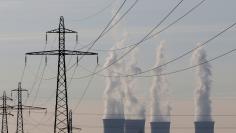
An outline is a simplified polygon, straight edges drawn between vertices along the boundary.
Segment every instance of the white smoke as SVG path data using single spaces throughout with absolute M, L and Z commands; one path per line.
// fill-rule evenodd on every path
M 125 97 L 125 111 L 127 115 L 126 114 L 126 119 L 145 119 L 145 108 L 143 104 L 141 104 L 137 97 L 133 94 L 135 94 L 133 90 L 137 88 L 137 80 L 133 77 L 125 77 L 127 78 L 123 78 L 124 91 Z M 136 50 L 134 51 L 133 51 L 131 56 L 129 60 L 123 65 L 125 66 L 125 70 L 124 71 L 128 73 L 137 73 L 141 72 L 141 70 L 138 66 L 137 68 L 137 50 Z
M 195 120 L 198 121 L 212 121 L 211 112 L 212 114 L 211 105 L 211 101 L 210 97 L 211 91 L 211 84 L 212 80 L 211 79 L 212 75 L 211 66 L 208 62 L 197 67 L 196 75 L 197 81 L 197 86 L 195 90 Z M 205 51 L 202 47 L 200 47 L 194 52 L 192 60 L 194 64 L 199 64 L 207 61 L 207 55 Z M 200 45 L 199 43 L 198 46 Z
M 122 84 L 120 78 L 112 77 L 108 77 L 106 83 L 107 85 L 104 93 L 105 107 L 104 115 L 105 119 L 123 119 L 124 117 L 123 97 L 121 86 L 122 86 Z M 115 52 L 111 52 L 113 53 L 110 53 L 106 60 L 104 66 L 106 66 L 112 63 L 117 60 L 117 56 Z M 115 64 L 108 70 L 107 71 L 107 75 L 114 75 L 113 71 L 119 70 L 120 64 Z
M 171 108 L 169 102 L 169 93 L 167 81 L 165 76 L 157 76 L 153 78 L 153 82 L 152 84 L 150 94 L 151 92 L 151 121 L 154 122 L 169 122 L 170 120 L 170 116 Z M 164 64 L 165 52 L 165 43 L 162 41 L 157 49 L 156 53 L 156 62 L 155 66 L 159 66 L 163 64 Z M 155 75 L 159 75 L 163 73 L 165 67 L 158 67 L 160 68 L 156 68 L 153 73 Z
M 121 73 L 122 73 L 123 67 L 123 61 L 119 61 L 107 69 L 106 74 L 106 75 L 110 75 L 115 76 L 113 77 L 107 77 L 106 84 L 106 88 L 104 94 L 105 107 L 104 116 L 105 119 L 124 119 L 124 101 L 123 103 L 124 97 L 124 92 L 122 83 L 121 78 L 118 77 L 114 77 L 120 75 L 118 74 Z M 124 44 L 127 39 L 128 34 L 122 26 L 122 24 L 119 24 L 113 28 L 112 33 L 112 38 L 114 39 L 115 43 L 115 45 L 109 50 L 113 50 L 119 48 L 124 47 Z M 104 63 L 104 67 L 105 67 L 111 64 L 117 60 L 118 58 L 117 53 L 114 51 L 112 51 L 112 53 L 111 51 L 106 59 L 105 58 L 106 62 Z M 117 16 L 111 25 L 112 25 L 118 20 L 119 16 L 119 13 Z M 112 12 L 113 16 L 115 14 L 114 9 Z
M 140 104 L 138 100 L 134 95 L 133 91 L 132 91 L 136 86 L 136 81 L 135 79 L 130 77 L 128 78 L 120 77 L 122 78 L 116 77 L 109 77 L 106 82 L 107 85 L 104 93 L 105 105 L 105 119 L 123 119 L 124 117 L 124 105 L 125 107 L 125 111 L 128 115 L 127 114 L 126 118 L 131 119 L 144 119 L 145 115 L 145 110 L 144 106 Z M 112 75 L 117 76 L 121 74 L 119 73 L 137 73 L 141 71 L 142 70 L 135 65 L 137 65 L 136 56 L 136 52 L 133 52 L 133 53 L 130 59 L 127 64 L 127 60 L 122 60 L 117 63 L 113 64 L 107 71 L 107 75 Z M 120 23 L 112 29 L 112 38 L 116 41 L 115 46 L 110 50 L 116 49 L 123 48 L 125 43 L 127 43 L 128 37 L 128 32 L 126 31 L 125 24 Z M 117 55 L 118 51 L 117 53 L 113 51 L 109 55 L 106 60 L 104 66 L 107 66 L 118 59 Z M 115 21 L 117 21 L 120 16 L 119 13 L 112 24 L 113 25 Z M 120 51 L 118 52 L 122 55 L 125 51 Z M 114 16 L 114 11 L 112 13 Z

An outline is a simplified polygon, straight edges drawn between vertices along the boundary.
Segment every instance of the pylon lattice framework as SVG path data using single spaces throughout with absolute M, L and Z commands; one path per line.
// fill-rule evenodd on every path
M 0 101 L 1 99 L 3 103 L 2 104 L 0 108 L 2 109 L 2 114 L 1 112 L 2 118 L 2 124 L 1 133 L 8 133 L 8 117 L 6 116 L 10 115 L 14 116 L 12 114 L 7 111 L 10 109 L 12 109 L 12 106 L 9 106 L 7 103 L 8 100 L 12 101 L 12 99 L 6 96 L 6 92 L 4 90 L 3 95 L 4 96 L 0 97 Z
M 24 133 L 24 129 L 23 116 L 23 110 L 46 110 L 46 108 L 39 107 L 29 106 L 23 105 L 22 100 L 22 92 L 28 92 L 28 90 L 24 89 L 22 89 L 21 84 L 21 82 L 18 83 L 18 88 L 11 91 L 12 92 L 17 92 L 17 100 L 18 98 L 17 105 L 15 106 L 13 106 L 13 110 L 17 110 L 17 122 L 16 133 Z M 12 96 L 12 93 L 11 94 Z
M 99 55 L 96 53 L 90 52 L 86 52 L 71 50 L 66 50 L 65 47 L 65 34 L 68 33 L 75 33 L 76 35 L 76 41 L 78 38 L 77 32 L 69 29 L 66 29 L 64 23 L 64 19 L 61 15 L 59 25 L 58 29 L 54 29 L 46 32 L 46 41 L 47 39 L 47 34 L 50 33 L 59 34 L 59 38 L 58 39 L 59 45 L 58 50 L 44 51 L 26 53 L 26 55 L 58 55 L 58 67 L 57 82 L 56 97 L 55 114 L 54 129 L 54 133 L 69 133 L 70 129 L 69 130 L 70 125 L 69 124 L 68 103 L 67 86 L 66 69 L 65 56 L 68 55 Z M 63 129 L 66 127 L 66 130 Z

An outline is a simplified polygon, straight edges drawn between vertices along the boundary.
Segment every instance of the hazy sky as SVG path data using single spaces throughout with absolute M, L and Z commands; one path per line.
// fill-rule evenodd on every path
M 45 45 L 45 32 L 58 26 L 59 17 L 64 15 L 66 27 L 78 31 L 79 35 L 79 48 L 95 39 L 103 29 L 112 16 L 112 12 L 121 4 L 122 0 L 0 0 L 0 58 L 1 62 L 0 77 L 1 91 L 6 90 L 9 92 L 16 87 L 21 76 L 24 65 L 24 53 L 32 51 L 41 51 Z M 205 41 L 236 21 L 235 8 L 236 0 L 207 0 L 204 4 L 188 16 L 172 27 L 155 38 L 145 42 L 139 48 L 138 64 L 144 70 L 152 67 L 155 63 L 155 55 L 156 47 L 159 46 L 160 41 L 166 40 L 166 53 L 167 61 L 196 46 L 196 44 Z M 96 43 L 93 49 L 109 49 L 121 38 L 124 30 L 128 33 L 128 41 L 124 44 L 129 45 L 139 41 L 143 36 L 167 14 L 167 12 L 177 4 L 178 0 L 139 0 L 134 9 L 122 20 L 121 24 Z M 44 80 L 56 75 L 56 57 L 48 57 L 48 61 L 43 81 L 39 84 L 44 65 L 44 59 L 43 57 L 38 77 L 37 72 L 40 62 L 40 56 L 28 57 L 27 65 L 23 81 L 23 87 L 30 90 L 31 94 L 27 104 L 34 105 L 42 105 L 48 107 L 51 112 L 55 99 L 55 94 L 56 80 Z M 216 114 L 235 114 L 235 107 L 230 106 L 235 102 L 236 91 L 235 74 L 236 61 L 234 61 L 236 54 L 231 54 L 211 63 L 213 70 L 213 78 L 212 97 Z M 168 80 L 174 107 L 173 114 L 183 114 L 180 109 L 183 108 L 191 108 L 184 113 L 193 114 L 193 106 L 191 102 L 193 99 L 193 91 L 196 85 L 194 76 L 195 69 L 168 76 Z M 105 86 L 105 78 L 96 75 L 82 103 L 82 107 L 78 109 L 75 113 L 82 113 L 86 112 L 103 114 L 102 96 Z M 205 48 L 209 59 L 235 48 L 235 28 L 232 29 L 210 43 Z M 84 133 L 88 133 L 97 131 L 96 126 L 101 125 L 100 116 L 96 117 L 87 115 L 76 115 L 74 125 L 85 125 L 91 122 L 92 125 L 82 127 Z M 69 87 L 70 107 L 78 102 L 78 100 L 87 84 L 88 79 L 79 80 L 74 78 Z M 180 7 L 169 18 L 161 27 L 165 26 L 179 17 L 201 0 L 184 0 Z M 150 83 L 153 78 L 138 78 L 140 84 L 136 91 L 138 96 L 144 101 L 148 101 Z M 167 71 L 171 71 L 190 66 L 190 62 L 191 54 L 178 61 L 167 66 Z M 85 57 L 79 64 L 92 71 L 96 65 L 96 57 Z M 46 50 L 57 48 L 57 36 L 50 34 Z M 75 43 L 73 34 L 68 36 L 66 45 L 68 49 L 73 49 Z M 87 71 L 79 67 L 73 77 L 78 77 L 89 74 Z M 236 124 L 236 120 L 232 116 L 232 119 L 224 118 L 216 118 L 218 122 L 232 123 Z M 106 52 L 99 52 L 99 63 L 102 65 L 107 54 Z M 184 123 L 185 119 L 180 118 L 176 118 L 174 123 Z M 42 123 L 38 116 L 31 116 L 35 119 L 33 123 Z M 46 132 L 52 132 L 52 127 L 42 126 Z M 126 9 L 135 0 L 128 0 L 127 5 L 123 8 Z M 227 133 L 227 129 L 223 130 L 217 130 L 217 133 Z M 188 118 L 185 120 L 191 123 L 193 118 Z M 45 119 L 50 118 L 52 114 L 48 113 Z M 15 131 L 14 125 L 11 125 L 11 130 Z M 33 84 L 36 76 L 38 82 Z M 180 128 L 186 126 L 185 124 L 180 124 Z M 179 133 L 179 130 L 173 130 L 174 133 Z M 71 76 L 71 70 L 68 75 L 69 80 Z M 34 128 L 31 124 L 26 128 Z M 53 119 L 50 119 L 51 122 L 45 122 L 53 124 Z M 94 111 L 97 106 L 99 106 L 96 112 Z M 116 33 L 116 39 L 112 34 Z M 76 58 L 75 56 L 72 61 L 75 62 Z M 38 129 L 31 132 L 39 132 Z

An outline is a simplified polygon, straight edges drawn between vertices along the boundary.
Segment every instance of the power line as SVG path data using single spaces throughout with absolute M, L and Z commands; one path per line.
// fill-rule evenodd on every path
M 143 41 L 145 41 L 152 38 L 157 35 L 161 33 L 169 28 L 175 24 L 188 15 L 196 9 L 206 1 L 207 0 L 203 0 L 201 1 L 189 10 L 183 15 L 168 25 L 156 33 L 152 35 L 146 39 Z M 111 50 L 100 50 L 103 51 L 110 51 L 114 52 L 112 51 L 122 50 L 133 46 L 137 44 L 133 44 L 122 48 Z M 73 78 L 75 79 L 79 79 L 88 78 L 93 75 L 94 74 L 96 73 L 94 73 L 93 72 L 91 76 L 91 74 L 77 78 Z M 106 77 L 110 77 L 111 76 L 102 75 L 97 73 L 96 74 L 100 76 Z M 44 80 L 50 80 L 54 78 L 48 78 Z M 90 45 L 85 45 L 86 47 Z M 88 70 L 86 71 L 89 71 L 90 73 L 92 72 Z M 118 72 L 115 72 L 113 73 L 117 73 Z M 126 74 L 122 74 L 123 75 L 124 75 Z M 82 47 L 81 49 L 83 49 Z M 100 51 L 99 49 L 98 51 Z M 140 75 L 139 77 L 141 77 Z M 121 74 L 119 73 L 120 74 L 121 76 Z
M 109 28 L 109 27 L 112 23 L 113 21 L 119 13 L 125 4 L 127 0 L 124 0 L 121 5 L 116 12 L 112 17 L 111 19 L 106 26 L 99 35 L 93 42 L 91 42 L 83 47 L 78 50 L 80 50 L 87 47 L 87 46 L 92 45 L 92 46 L 96 44 L 95 43 L 107 33 L 116 25 L 130 12 L 132 8 L 135 8 L 133 7 L 137 4 L 138 0 L 135 0 L 135 1 L 123 15 Z M 74 67 L 77 63 L 75 63 L 66 70 L 68 71 Z M 57 78 L 55 77 L 50 77 L 52 78 L 47 78 L 43 80 L 49 80 Z M 81 56 L 79 60 L 78 58 L 78 61 L 76 62 L 78 62 L 85 56 Z M 86 51 L 88 52 L 91 48 L 90 48 Z M 75 73 L 75 70 L 74 71 Z
M 117 16 L 123 7 L 126 1 L 127 0 L 125 0 L 115 14 L 112 18 L 111 20 L 105 28 L 98 37 L 87 50 L 87 52 L 95 45 L 97 41 L 101 38 L 113 28 L 130 12 L 132 8 L 135 8 L 133 7 L 137 4 L 138 0 L 135 0 L 135 1 L 122 16 L 112 25 L 111 25 L 113 21 Z M 72 81 L 77 68 L 76 66 L 73 71 L 70 79 L 69 84 L 70 85 Z M 84 56 L 83 54 L 78 60 L 77 58 L 77 63 L 81 61 Z M 71 66 L 70 68 L 67 70 L 70 70 Z M 109 27 L 110 25 L 110 29 Z M 108 27 L 108 31 L 107 29 Z M 73 68 L 73 65 L 72 66 Z
M 75 107 L 74 110 L 76 111 L 79 107 L 83 100 L 86 94 L 88 89 L 89 89 L 89 87 L 91 84 L 95 76 L 94 74 L 93 77 L 92 75 L 88 82 L 82 94 L 82 95 L 78 101 L 78 102 Z M 98 66 L 99 65 L 97 65 L 94 70 L 94 72 L 95 72 Z
M 116 63 L 131 52 L 134 48 L 140 44 L 154 32 L 167 18 L 179 7 L 184 0 L 180 0 L 177 4 L 178 5 L 173 6 L 175 7 L 171 9 L 169 13 L 165 16 L 164 17 L 159 23 L 158 21 L 158 24 L 153 27 L 138 43 L 137 42 L 135 46 L 130 49 L 119 58 L 115 61 L 101 69 L 95 72 L 94 74 L 96 74 L 102 71 L 103 71 Z M 91 49 L 93 45 L 91 46 L 90 46 L 88 50 L 89 50 Z M 80 59 L 82 59 L 81 57 Z
M 79 21 L 82 21 L 90 19 L 94 17 L 95 17 L 103 12 L 114 4 L 117 0 L 114 0 L 107 5 L 101 9 L 92 14 L 85 17 L 77 20 L 72 20 L 77 22 Z
M 205 45 L 206 45 L 224 33 L 235 26 L 236 24 L 236 22 L 234 23 L 220 32 L 218 33 L 214 36 L 209 39 L 200 45 L 197 46 L 190 50 L 185 52 L 179 56 L 172 59 L 165 63 L 150 69 L 148 69 L 144 71 L 138 72 L 140 73 L 126 74 L 121 74 L 117 76 L 121 77 L 143 77 L 141 76 L 136 76 L 138 75 L 149 72 L 161 67 L 165 66 L 178 60 L 188 55 L 193 52 L 197 49 Z M 120 60 L 125 56 L 123 54 L 122 56 L 112 63 L 106 66 L 99 70 L 94 73 L 81 77 L 75 79 L 77 79 L 86 78 L 92 75 L 95 75 L 106 69 Z
M 163 76 L 170 75 L 178 73 L 189 70 L 194 68 L 205 64 L 208 63 L 212 62 L 223 57 L 232 53 L 236 51 L 236 47 L 235 49 L 233 49 L 217 56 L 211 59 L 204 62 L 198 63 L 200 64 L 193 65 L 189 67 L 184 68 L 173 71 L 160 74 L 156 75 L 147 75 L 133 76 L 134 77 L 150 77 Z M 108 77 L 119 77 L 117 78 L 123 77 L 127 77 L 125 76 L 121 76 L 111 75 L 107 75 L 97 74 L 97 76 Z M 86 69 L 87 71 L 89 70 L 87 69 Z M 91 70 L 90 72 L 92 73 Z M 73 78 L 76 79 L 78 78 Z M 83 76 L 82 78 L 84 78 Z
M 43 60 L 43 54 L 40 59 L 40 60 L 37 70 L 33 83 L 30 89 L 29 90 L 29 96 L 31 94 L 34 89 L 35 86 L 37 82 L 37 79 L 39 76 L 38 77 L 40 70 Z M 43 48 L 43 50 L 46 50 L 47 46 L 47 42 L 46 42 Z M 25 58 L 25 67 L 27 63 L 27 55 Z M 28 96 L 25 101 L 26 104 L 29 98 Z M 56 38 L 55 38 L 53 42 L 57 41 L 56 40 Z M 44 73 L 43 71 L 42 73 Z
M 137 4 L 138 0 L 134 0 L 136 1 L 124 12 L 126 13 L 123 13 L 119 19 L 112 25 L 110 27 L 108 30 L 106 30 L 102 36 L 102 37 L 107 33 L 113 28 L 127 15 L 135 6 Z M 76 50 L 81 50 L 86 48 L 90 46 L 92 44 L 90 43 L 88 44 L 87 44 Z M 94 50 L 92 48 L 89 50 Z M 119 14 L 115 14 L 116 16 Z
M 42 83 L 45 72 L 46 68 L 46 63 L 43 69 L 41 77 L 36 91 L 36 96 L 35 94 L 34 98 L 32 102 L 32 105 L 33 107 L 38 97 L 39 91 L 40 88 Z
M 137 43 L 136 42 L 136 46 L 142 43 L 145 39 L 149 37 L 150 34 L 151 36 L 151 32 L 152 33 L 167 19 L 177 8 L 183 1 L 184 0 L 182 0 L 178 2 L 176 6 L 172 9 L 170 11 L 158 24 L 153 27 L 155 28 L 152 28 L 150 32 L 147 32 L 149 33 L 145 35 L 145 38 L 144 36 L 142 40 Z M 107 66 L 106 66 L 103 68 L 90 75 L 85 76 L 86 78 L 90 76 L 94 75 L 101 72 L 102 71 L 103 71 L 111 66 L 120 60 L 125 56 L 131 52 L 134 48 L 134 47 L 129 50 L 129 51 L 124 54 L 118 59 L 112 63 Z M 87 51 L 89 51 L 95 44 L 96 43 L 92 44 L 93 45 L 89 47 Z M 75 62 L 72 66 L 67 69 L 68 70 L 72 69 L 70 68 L 72 67 L 76 65 L 76 64 Z M 50 80 L 56 78 L 54 77 L 45 79 L 46 80 Z M 134 4 L 132 5 L 134 6 L 138 0 L 136 0 Z M 80 61 L 83 57 L 83 56 L 78 60 Z M 115 15 L 117 15 L 118 12 L 117 11 Z M 97 40 L 93 41 L 96 42 L 96 41 Z
M 201 1 L 185 13 L 185 14 L 178 18 L 176 20 L 169 24 L 165 27 L 160 30 L 149 37 L 142 42 L 144 42 L 150 39 L 151 39 L 156 36 L 165 31 L 175 24 L 177 23 L 185 17 L 195 10 L 207 0 L 203 0 Z M 93 49 L 91 50 L 102 52 L 111 52 L 120 51 L 131 47 L 137 45 L 135 44 L 130 44 L 132 45 L 124 46 L 125 47 L 110 50 L 106 49 Z
M 178 6 L 179 8 L 179 5 L 184 1 L 182 0 L 167 14 L 155 27 L 154 25 L 154 28 L 146 35 L 145 36 L 140 42 L 145 39 L 153 32 L 168 18 L 177 8 Z M 87 51 L 91 50 L 91 48 L 96 44 L 93 44 L 93 45 L 89 47 Z M 126 54 L 123 55 L 126 56 Z M 127 53 L 129 53 L 128 51 Z M 137 0 L 136 1 L 137 3 Z
M 109 27 L 112 23 L 113 21 L 119 13 L 122 8 L 124 5 L 126 1 L 127 0 L 124 0 L 124 1 L 121 6 L 113 16 L 111 20 L 105 28 L 98 37 L 98 38 L 94 40 L 96 41 L 93 41 L 90 47 L 86 50 L 87 52 L 91 50 L 92 48 L 101 37 L 102 37 L 115 26 L 128 14 L 131 10 L 132 9 L 134 8 L 138 1 L 139 0 L 135 0 L 135 1 L 131 6 L 118 20 L 109 28 Z M 76 63 L 74 64 L 70 67 L 69 66 L 68 70 L 75 65 L 76 65 Z M 81 56 L 79 59 L 79 61 L 83 59 L 82 58 L 85 56 Z

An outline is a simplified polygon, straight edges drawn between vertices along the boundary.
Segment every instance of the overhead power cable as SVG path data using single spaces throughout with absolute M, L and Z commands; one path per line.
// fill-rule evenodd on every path
M 76 107 L 72 110 L 76 111 L 79 107 L 83 100 L 89 88 L 92 83 L 93 80 L 95 76 L 94 74 L 93 76 L 91 76 L 87 84 L 82 93 L 82 94 L 77 103 L 75 106 Z M 94 72 L 95 72 L 98 66 L 99 65 L 97 65 L 94 70 Z
M 168 29 L 175 24 L 188 15 L 195 10 L 207 0 L 203 0 L 201 1 L 189 10 L 183 15 L 174 21 L 158 32 L 154 34 L 147 38 L 150 39 L 155 36 L 158 35 L 164 31 Z M 76 79 L 80 79 L 87 78 L 95 74 L 97 74 L 101 72 L 99 71 L 95 73 L 93 73 L 85 76 L 74 78 Z M 119 49 L 115 49 L 114 51 L 118 50 L 122 50 L 127 48 L 129 47 L 131 47 L 138 44 L 132 44 L 132 45 L 124 47 L 124 48 Z M 43 80 L 51 80 L 55 78 L 56 77 L 52 77 L 50 78 L 46 78 Z M 104 68 L 102 68 L 101 71 L 104 71 Z M 70 70 L 72 66 L 76 64 L 74 64 L 69 68 Z M 148 39 L 143 40 L 145 41 Z M 85 45 L 84 45 L 84 46 L 88 47 Z M 114 61 L 117 62 L 119 61 Z M 112 51 L 111 49 L 110 51 Z M 119 75 L 121 75 L 120 73 Z M 122 75 L 124 75 L 123 73 Z
M 131 10 L 132 9 L 134 8 L 138 1 L 139 0 L 135 0 L 135 1 L 123 14 L 116 22 L 113 23 L 115 24 L 112 24 L 114 20 L 114 18 L 115 20 L 117 16 L 125 4 L 126 2 L 126 0 L 124 0 L 124 1 L 116 12 L 113 16 L 112 18 L 104 29 L 100 34 L 97 39 L 96 39 L 92 42 L 90 47 L 87 50 L 87 52 L 95 45 L 97 41 L 101 38 L 119 23 Z M 68 68 L 67 71 L 69 70 L 81 61 L 84 56 L 85 55 L 82 55 L 75 64 Z M 75 67 L 73 71 L 72 75 L 70 79 L 69 84 L 70 85 L 73 79 L 74 74 L 76 73 L 77 67 Z
M 43 68 L 43 69 L 39 83 L 36 91 L 36 96 L 35 94 L 34 98 L 32 102 L 32 105 L 33 107 L 38 97 L 39 91 L 40 88 L 42 83 L 45 72 L 46 68 L 46 63 L 44 67 Z
M 39 76 L 38 76 L 40 72 L 40 70 L 43 60 L 43 54 L 40 59 L 40 60 L 36 73 L 36 75 L 35 75 L 33 83 L 30 89 L 29 90 L 29 96 L 31 94 L 34 89 L 35 86 L 37 82 L 37 80 Z M 47 46 L 47 43 L 45 43 L 43 50 L 46 50 Z M 28 96 L 25 101 L 26 104 L 29 98 Z
M 149 72 L 161 67 L 165 66 L 178 60 L 188 55 L 196 50 L 201 47 L 206 45 L 224 33 L 235 26 L 236 24 L 236 22 L 234 23 L 212 37 L 203 43 L 194 48 L 190 50 L 185 52 L 179 56 L 167 62 L 153 68 L 145 70 L 146 71 L 142 71 L 138 73 L 128 74 L 121 74 L 117 76 L 122 77 L 133 77 L 131 76 L 140 77 L 135 75 L 138 75 Z M 88 77 L 92 75 L 97 74 L 104 70 L 110 66 L 114 64 L 120 60 L 121 60 L 121 59 L 124 55 L 122 56 L 112 63 L 105 67 L 92 74 L 77 78 L 77 79 L 84 78 Z
M 101 37 L 100 38 L 102 37 L 118 24 L 131 10 L 133 8 L 135 8 L 133 7 L 137 4 L 138 0 L 136 0 L 120 18 L 115 22 L 114 22 L 113 26 L 112 24 L 108 30 L 103 30 L 105 31 L 101 34 L 99 35 L 102 35 L 97 38 Z M 91 47 L 94 45 L 95 45 L 95 44 L 98 40 L 97 41 L 95 40 L 92 44 L 90 43 L 86 45 L 85 45 L 81 48 L 77 49 L 79 50 L 83 49 L 91 45 L 92 45 Z M 72 75 L 70 79 L 69 84 L 70 85 L 73 79 L 75 72 L 76 74 L 77 67 L 75 67 L 72 73 Z M 115 18 L 116 18 L 119 13 L 119 9 L 112 18 L 112 21 L 109 21 L 112 23 Z M 70 70 L 75 64 L 71 66 L 68 70 Z M 82 56 L 78 61 L 77 63 L 83 58 Z M 89 49 L 92 49 L 90 48 L 86 51 L 89 51 Z
M 177 9 L 184 0 L 182 0 L 178 2 L 177 5 L 175 5 L 173 9 L 171 9 L 169 13 L 156 25 L 150 30 L 151 31 L 147 33 L 149 34 L 144 35 L 146 36 L 142 38 L 141 41 L 140 41 L 134 45 L 136 45 L 141 44 L 144 40 L 152 34 L 164 21 Z M 134 49 L 133 47 L 132 49 L 131 49 L 127 52 L 121 56 L 117 61 L 115 61 L 107 66 L 101 69 L 90 75 L 84 76 L 85 77 L 89 77 L 93 75 L 101 72 L 102 71 L 103 71 L 117 62 L 118 62 L 118 60 L 120 60 Z M 92 45 L 93 46 L 90 46 L 88 50 L 86 51 L 88 51 L 95 45 L 97 38 Z M 78 63 L 75 63 L 66 70 L 69 70 L 77 64 Z M 56 78 L 54 77 L 50 78 L 46 78 L 45 80 L 50 80 Z M 112 21 L 114 18 L 115 20 L 114 16 L 118 15 L 118 11 L 120 10 L 118 10 L 113 17 Z M 139 1 L 137 0 L 136 0 L 134 4 L 131 6 L 133 6 Z M 82 55 L 81 58 L 80 57 L 79 62 L 83 57 Z M 99 35 L 98 39 L 100 37 Z M 70 78 L 73 79 L 73 77 Z M 105 31 L 104 29 L 103 31 Z
M 202 62 L 198 64 L 193 65 L 188 67 L 176 70 L 169 72 L 164 73 L 156 75 L 155 74 L 153 75 L 141 75 L 131 76 L 134 77 L 141 77 L 139 78 L 145 77 L 143 78 L 152 77 L 163 76 L 170 75 L 178 73 L 192 69 L 205 64 L 208 63 L 212 62 L 218 59 L 222 58 L 227 55 L 231 54 L 236 51 L 236 49 L 233 49 L 229 51 L 208 60 L 204 62 Z M 96 74 L 96 76 L 107 77 L 105 78 L 113 77 L 120 78 L 125 77 L 127 76 L 108 75 Z M 75 79 L 82 79 L 90 77 L 91 76 L 86 76 L 88 75 L 76 78 L 72 78 Z M 91 73 L 90 75 L 93 75 L 93 73 L 87 69 L 85 67 L 81 66 L 80 67 Z
M 138 0 L 135 0 L 135 1 L 118 20 L 110 27 L 110 26 L 121 10 L 127 1 L 128 0 L 124 0 L 116 12 L 112 17 L 111 19 L 106 26 L 95 40 L 84 46 L 86 47 L 90 45 L 94 46 L 96 42 L 104 36 L 109 31 L 116 25 L 130 12 L 132 8 L 135 8 L 133 7 L 137 4 Z M 76 67 L 77 62 L 75 63 L 68 68 L 67 71 L 68 71 L 74 67 L 75 65 Z M 50 78 L 46 78 L 43 80 L 49 80 L 54 79 L 57 77 L 55 76 Z M 77 61 L 79 62 L 84 56 L 81 56 L 79 60 Z M 79 48 L 82 49 L 84 48 Z M 87 51 L 89 51 L 88 49 Z
M 98 37 L 97 39 L 96 39 L 92 42 L 90 47 L 86 50 L 87 52 L 91 50 L 92 48 L 100 38 L 104 36 L 104 35 L 118 24 L 131 10 L 132 9 L 133 9 L 139 0 L 135 0 L 135 1 L 123 15 L 109 28 L 109 27 L 112 23 L 114 19 L 116 19 L 117 16 L 124 5 L 126 1 L 126 0 L 122 3 L 122 5 L 116 12 L 113 16 L 111 20 L 108 24 L 107 26 L 101 33 Z M 75 65 L 76 65 L 76 63 L 74 64 L 70 67 L 69 66 L 68 70 Z M 80 62 L 84 56 L 81 56 L 79 59 Z
M 202 62 L 198 64 L 185 68 L 177 70 L 172 72 L 164 73 L 157 75 L 141 76 L 139 77 L 147 77 L 162 76 L 169 75 L 181 72 L 186 71 L 190 69 L 194 68 L 198 66 L 203 65 L 207 63 L 211 62 L 223 57 L 236 51 L 236 47 L 235 49 L 233 49 L 227 52 L 213 58 L 204 62 Z M 95 75 L 93 75 L 88 82 L 88 83 L 80 99 L 79 100 L 79 101 L 75 107 L 74 111 L 75 109 L 76 111 L 82 101 L 91 83 L 93 78 L 94 78 Z M 96 71 L 96 68 L 98 67 L 96 67 L 94 71 Z M 106 77 L 108 76 L 103 76 Z M 110 75 L 109 77 L 111 77 Z M 114 77 L 113 75 L 112 77 Z
M 205 64 L 208 63 L 212 62 L 223 57 L 232 53 L 236 51 L 236 49 L 233 49 L 229 51 L 213 58 L 204 62 L 198 64 L 185 68 L 177 70 L 171 72 L 163 73 L 158 75 L 154 75 L 142 76 L 135 76 L 138 77 L 149 77 L 164 76 L 169 75 L 185 71 L 192 69 Z
M 143 42 L 147 41 L 153 38 L 163 32 L 170 28 L 172 26 L 176 24 L 185 17 L 195 10 L 203 4 L 206 0 L 203 0 L 201 1 L 197 4 L 194 6 L 184 14 L 171 23 L 169 24 L 168 25 L 157 32 L 153 34 L 144 40 Z M 134 46 L 137 44 L 133 44 L 119 48 L 110 50 L 108 49 L 92 49 L 92 50 L 100 52 L 111 52 L 120 51 Z
M 76 20 L 72 20 L 77 22 L 80 21 L 84 21 L 92 18 L 97 16 L 106 10 L 114 4 L 117 0 L 114 0 L 107 5 L 101 9 L 97 11 L 94 13 L 82 18 Z
M 136 42 L 136 45 L 130 49 L 115 61 L 99 70 L 94 73 L 95 74 L 99 73 L 105 70 L 111 66 L 116 63 L 120 60 L 122 59 L 127 55 L 136 47 L 140 44 L 154 32 L 165 20 L 167 20 L 168 17 L 179 7 L 184 0 L 180 0 L 177 4 L 178 5 L 173 6 L 175 7 L 171 9 L 169 13 L 165 16 L 164 17 L 161 21 L 150 30 L 137 44 Z M 91 45 L 87 51 L 89 51 L 94 45 L 93 43 L 92 47 Z M 80 59 L 82 59 L 83 56 L 82 55 Z M 76 65 L 75 63 L 74 65 Z

